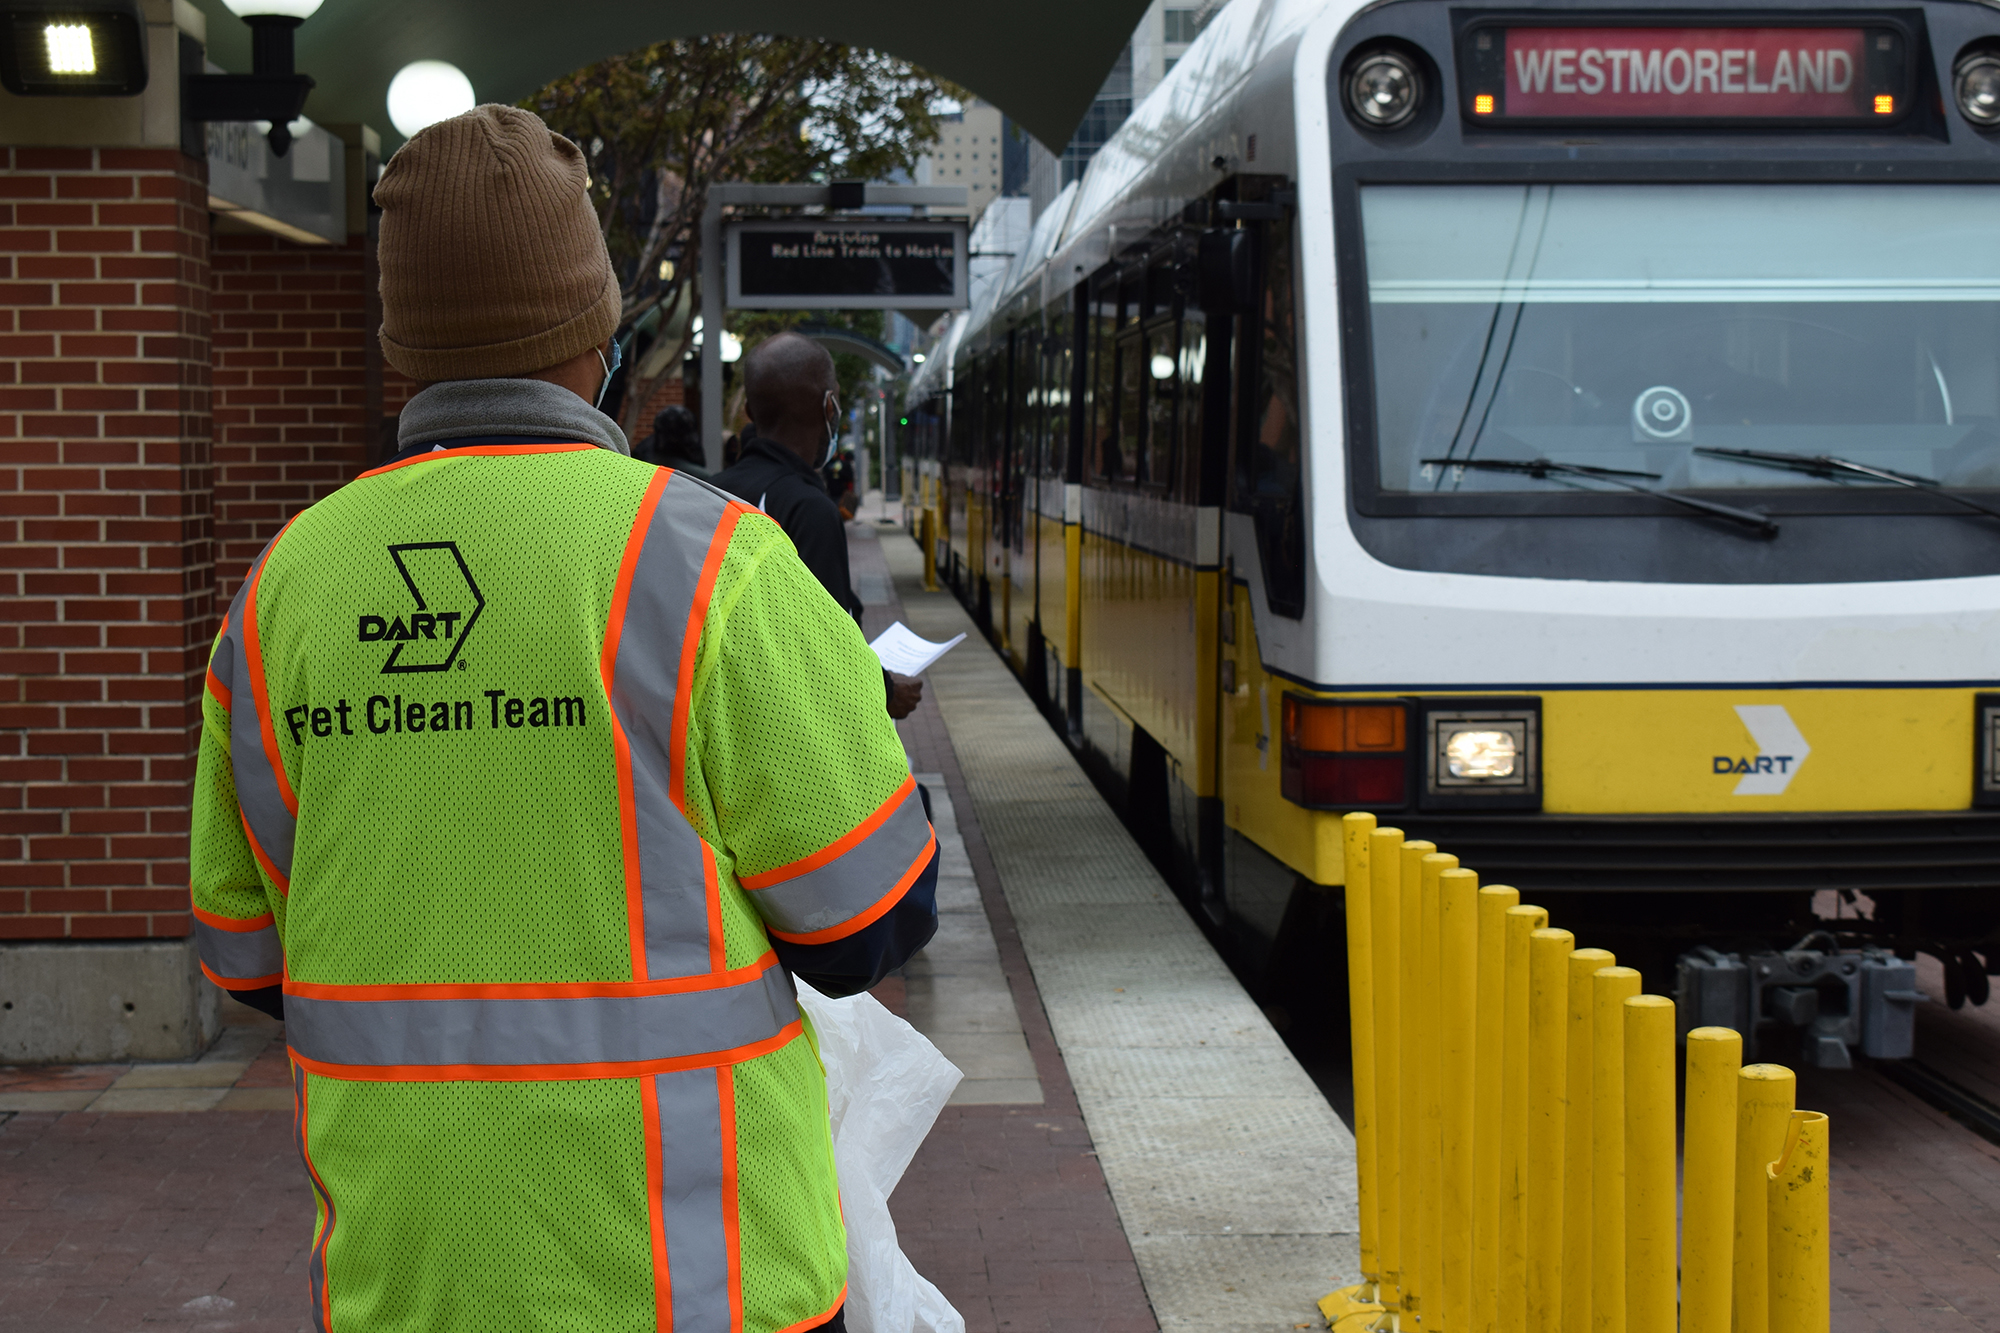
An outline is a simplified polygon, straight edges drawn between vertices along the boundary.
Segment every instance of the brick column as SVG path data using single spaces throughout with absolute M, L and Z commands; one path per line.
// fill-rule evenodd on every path
M 0 148 L 0 635 L 0 939 L 141 939 L 187 934 L 185 839 L 206 655 L 216 624 L 210 518 L 210 242 L 205 163 L 171 148 Z
M 261 235 L 217 235 L 214 242 L 214 329 L 215 527 L 218 605 L 226 606 L 257 554 L 294 514 L 338 488 L 374 463 L 377 428 L 369 413 L 367 287 L 372 281 L 365 237 L 355 236 L 343 247 L 307 247 Z

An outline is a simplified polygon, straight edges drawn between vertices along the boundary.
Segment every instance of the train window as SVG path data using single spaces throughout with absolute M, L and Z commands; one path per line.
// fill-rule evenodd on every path
M 1145 365 L 1148 359 L 1145 340 L 1136 331 L 1121 335 L 1117 345 L 1117 414 L 1112 479 L 1130 483 L 1140 478 L 1145 420 L 1144 413 L 1144 393 Z
M 1040 459 L 1040 475 L 1057 478 L 1067 477 L 1072 351 L 1069 343 L 1071 320 L 1066 314 L 1051 321 L 1048 335 L 1042 342 L 1041 368 L 1045 450 Z
M 1172 481 L 1178 431 L 1179 342 L 1177 324 L 1169 320 L 1152 325 L 1143 339 L 1144 362 L 1145 432 L 1139 479 L 1155 487 L 1167 487 Z
M 1023 549 L 1026 496 L 1040 450 L 1039 434 L 1042 422 L 1039 381 L 1036 369 L 1038 359 L 1038 338 L 1033 332 L 1025 329 L 1014 335 L 1012 342 L 1010 438 L 1007 457 L 1007 485 L 1011 544 L 1018 551 Z
M 1117 289 L 1114 281 L 1096 283 L 1090 310 L 1089 386 L 1090 414 L 1089 455 L 1096 475 L 1107 479 L 1117 475 L 1119 462 L 1116 444 L 1116 361 Z
M 972 454 L 971 439 L 975 428 L 975 420 L 978 397 L 977 390 L 978 374 L 976 366 L 969 363 L 962 375 L 955 381 L 952 391 L 952 406 L 949 435 L 946 445 L 946 462 L 955 465 L 963 465 L 969 462 Z
M 1988 223 L 2000 194 L 1992 185 L 1775 184 L 1371 186 L 1362 191 L 1380 488 L 1408 493 L 1563 492 L 1545 475 L 1427 461 L 1526 462 L 1540 458 L 1642 475 L 1661 486 L 1710 490 L 1802 488 L 1903 491 L 1890 475 L 1815 471 L 1809 460 L 1824 455 L 1953 487 L 2000 487 L 2000 256 Z
M 1301 486 L 1301 422 L 1299 409 L 1294 245 L 1288 223 L 1264 227 L 1260 308 L 1251 344 L 1254 361 L 1236 457 L 1235 506 L 1254 515 L 1267 599 L 1273 612 L 1295 618 L 1303 614 L 1305 598 L 1305 533 Z
M 1207 350 L 1206 325 L 1200 310 L 1188 308 L 1179 325 L 1178 345 L 1176 350 L 1179 398 L 1178 424 L 1177 495 L 1189 504 L 1200 504 L 1199 487 L 1200 461 L 1203 439 L 1203 388 Z

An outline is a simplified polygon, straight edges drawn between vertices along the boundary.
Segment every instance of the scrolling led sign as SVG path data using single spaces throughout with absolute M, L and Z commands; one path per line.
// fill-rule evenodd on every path
M 1464 36 L 1461 61 L 1465 115 L 1473 121 L 1573 123 L 1604 122 L 1858 124 L 1882 125 L 1900 120 L 1910 107 L 1908 39 L 1892 26 L 1558 27 L 1490 23 L 1475 26 Z

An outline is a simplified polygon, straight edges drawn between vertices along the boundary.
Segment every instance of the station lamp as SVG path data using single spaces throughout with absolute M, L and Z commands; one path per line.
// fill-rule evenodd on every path
M 425 59 L 406 64 L 391 80 L 385 97 L 392 126 L 408 139 L 430 125 L 474 109 L 477 98 L 469 78 L 456 66 L 443 60 Z M 672 270 L 670 261 L 662 261 L 661 281 L 671 280 Z
M 285 156 L 293 139 L 292 123 L 302 115 L 305 101 L 315 85 L 312 77 L 294 71 L 294 38 L 297 27 L 319 9 L 323 0 L 222 0 L 228 9 L 250 27 L 252 36 L 252 72 L 248 74 L 208 74 L 188 76 L 184 84 L 184 107 L 188 118 L 203 121 L 262 121 L 271 124 L 267 136 L 274 154 Z
M 9 0 L 0 7 L 6 21 L 0 29 L 0 85 L 18 96 L 131 96 L 143 92 L 149 82 L 145 25 L 138 0 Z

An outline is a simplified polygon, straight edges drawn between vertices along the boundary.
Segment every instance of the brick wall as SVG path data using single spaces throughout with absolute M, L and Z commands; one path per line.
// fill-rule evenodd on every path
M 215 619 L 210 522 L 209 230 L 204 163 L 172 149 L 0 149 L 0 938 L 132 938 L 186 934 L 186 833 L 202 674 Z
M 292 515 L 336 489 L 376 461 L 377 428 L 370 411 L 367 293 L 375 280 L 364 239 L 356 236 L 344 247 L 306 247 L 258 235 L 217 235 L 213 245 L 215 524 L 218 605 L 227 606 L 257 554 Z

